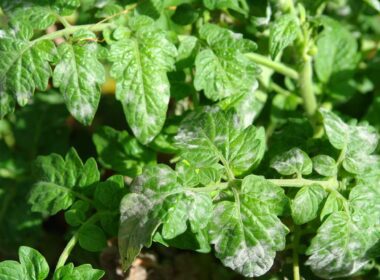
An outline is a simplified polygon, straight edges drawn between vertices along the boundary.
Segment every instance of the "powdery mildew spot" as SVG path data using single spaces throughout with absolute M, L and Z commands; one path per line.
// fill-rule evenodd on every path
M 25 92 L 18 92 L 14 95 L 16 95 L 17 102 L 22 106 L 26 105 L 31 97 L 31 93 Z
M 0 39 L 7 37 L 6 36 L 6 32 L 5 31 L 0 29 Z
M 224 265 L 225 265 L 242 274 L 247 277 L 256 277 L 260 276 L 264 274 L 272 267 L 274 259 L 275 254 L 265 245 L 259 244 L 248 248 L 245 244 L 241 244 L 239 248 L 234 255 L 226 257 L 223 261 Z
M 158 90 L 156 91 L 160 94 L 163 94 L 167 92 L 168 90 L 169 89 L 167 84 L 163 83 L 162 83 L 158 85 L 156 89 Z

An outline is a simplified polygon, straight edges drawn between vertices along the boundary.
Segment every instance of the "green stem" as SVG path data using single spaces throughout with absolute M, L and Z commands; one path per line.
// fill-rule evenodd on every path
M 307 55 L 305 56 L 300 68 L 298 81 L 299 83 L 299 89 L 302 97 L 305 110 L 308 117 L 314 117 L 317 110 L 317 101 L 314 92 L 313 86 L 313 82 L 312 57 Z
M 254 62 L 261 65 L 271 69 L 277 72 L 289 77 L 293 79 L 297 79 L 299 78 L 299 74 L 293 69 L 279 62 L 276 62 L 262 55 L 255 53 L 246 53 L 245 56 L 250 59 Z
M 47 34 L 38 38 L 31 42 L 35 43 L 44 40 L 52 40 L 68 35 L 72 34 L 80 30 L 86 29 L 95 32 L 101 31 L 109 27 L 111 27 L 114 25 L 111 23 L 104 23 L 100 24 L 91 24 L 83 25 L 71 26 L 61 30 Z
M 300 188 L 305 186 L 309 186 L 315 184 L 322 186 L 324 189 L 329 190 L 335 189 L 338 187 L 338 183 L 336 179 L 334 178 L 327 180 L 313 180 L 300 178 L 298 179 L 268 179 L 268 181 L 278 186 L 285 187 L 291 187 Z
M 70 28 L 72 26 L 66 19 L 66 18 L 59 15 L 56 15 L 57 18 L 62 24 L 65 28 Z
M 64 266 L 68 258 L 75 246 L 78 241 L 78 233 L 83 226 L 94 223 L 99 219 L 99 211 L 92 216 L 83 224 L 81 226 L 77 231 L 72 237 L 69 241 L 64 249 L 61 254 L 58 260 L 55 271 L 57 271 L 60 267 Z
M 300 275 L 299 262 L 298 251 L 300 235 L 299 228 L 296 226 L 294 230 L 293 243 L 293 279 L 296 280 L 301 280 Z
M 78 241 L 78 237 L 77 234 L 74 234 L 73 236 L 67 244 L 65 248 L 61 254 L 58 260 L 55 271 L 57 271 L 60 267 L 64 266 L 64 265 L 73 249 Z
M 210 192 L 220 190 L 226 189 L 228 187 L 228 183 L 224 182 L 226 183 L 217 183 L 206 187 L 198 188 L 190 188 L 191 191 L 196 192 Z

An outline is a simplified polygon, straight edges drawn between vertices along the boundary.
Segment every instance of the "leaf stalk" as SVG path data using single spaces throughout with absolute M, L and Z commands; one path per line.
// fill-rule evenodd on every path
M 271 69 L 290 78 L 295 79 L 299 79 L 299 75 L 297 71 L 286 65 L 282 63 L 274 61 L 262 55 L 255 53 L 246 53 L 245 56 L 254 62 L 261 65 Z

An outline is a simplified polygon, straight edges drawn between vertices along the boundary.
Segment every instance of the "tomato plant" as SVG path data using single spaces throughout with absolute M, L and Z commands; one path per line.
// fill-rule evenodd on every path
M 379 68 L 380 4 L 377 0 L 283 0 L 279 1 L 263 0 L 138 0 L 51 0 L 0 0 L 0 201 L 0 279 L 125 279 L 142 250 L 159 251 L 166 247 L 177 248 L 215 256 L 220 262 L 206 279 L 231 279 L 237 276 L 303 279 L 352 277 L 379 279 L 380 197 L 380 159 L 378 146 L 380 122 Z M 120 253 L 113 255 L 114 268 L 110 269 L 102 261 L 112 248 Z M 223 276 L 215 276 L 214 272 L 221 269 Z M 167 274 L 165 279 L 177 279 Z

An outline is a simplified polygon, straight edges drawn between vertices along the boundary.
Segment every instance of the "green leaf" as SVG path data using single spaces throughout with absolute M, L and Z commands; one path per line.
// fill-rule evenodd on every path
M 326 195 L 325 190 L 321 186 L 317 185 L 313 185 L 307 186 L 301 188 L 297 193 L 291 204 L 291 211 L 294 222 L 298 225 L 304 224 L 314 219 L 318 216 L 319 207 Z
M 42 90 L 46 90 L 52 71 L 49 62 L 53 60 L 53 56 L 55 52 L 54 42 L 37 40 L 31 41 L 33 33 L 30 27 L 20 26 L 15 29 L 1 32 L 0 43 L 0 116 L 1 118 L 15 109 L 15 100 L 21 106 L 25 106 L 30 100 L 36 88 Z
M 68 279 L 85 280 L 99 280 L 103 277 L 105 273 L 102 271 L 97 269 L 93 269 L 91 265 L 87 264 L 81 265 L 77 267 L 76 267 L 71 263 L 61 267 L 54 273 L 53 280 L 64 280 Z
M 205 229 L 211 216 L 212 201 L 210 195 L 206 193 L 197 192 L 191 189 L 182 187 L 177 179 L 177 175 L 172 169 L 164 165 L 160 164 L 156 166 L 147 167 L 142 174 L 135 179 L 131 187 L 131 193 L 126 195 L 122 200 L 120 208 L 121 216 L 119 234 L 119 248 L 123 266 L 124 268 L 128 268 L 139 253 L 143 246 L 150 246 L 154 234 L 161 224 L 162 228 L 161 234 L 164 239 L 172 239 L 183 233 L 187 230 L 187 222 L 189 222 L 191 230 L 195 232 Z
M 378 12 L 380 12 L 380 2 L 377 0 L 362 0 L 372 7 Z
M 19 255 L 20 263 L 13 261 L 6 261 L 0 262 L 0 275 L 2 280 L 18 280 L 22 279 L 29 280 L 43 280 L 47 278 L 49 273 L 49 267 L 47 262 L 43 256 L 36 250 L 32 248 L 24 246 L 19 247 Z
M 376 221 L 377 224 L 380 224 L 380 185 L 378 180 L 376 183 L 372 183 L 360 184 L 354 187 L 350 193 L 349 198 L 350 206 L 355 209 L 360 209 L 364 213 L 369 216 Z
M 56 22 L 56 16 L 53 9 L 48 6 L 33 5 L 29 6 L 23 6 L 13 11 L 10 15 L 12 22 L 23 22 L 34 29 L 42 30 L 47 28 L 52 25 Z
M 24 279 L 25 277 L 25 268 L 19 263 L 15 261 L 11 261 L 10 260 L 6 261 L 0 262 L 0 274 L 2 278 L 2 280 L 15 280 Z
M 94 196 L 95 202 L 99 208 L 108 209 L 114 209 L 118 210 L 123 193 L 124 185 L 124 179 L 122 175 L 114 175 L 110 177 L 104 182 L 97 183 Z
M 296 174 L 301 175 L 307 175 L 311 174 L 312 170 L 312 162 L 308 155 L 303 151 L 298 148 L 292 148 L 292 149 L 284 153 L 273 158 L 271 163 L 271 167 L 275 169 L 279 173 L 283 175 L 291 175 Z
M 331 192 L 328 196 L 320 215 L 320 219 L 323 220 L 324 218 L 332 213 L 344 210 L 347 205 L 347 203 L 343 197 L 337 192 Z
M 288 46 L 292 44 L 299 34 L 300 30 L 298 26 L 297 19 L 295 16 L 289 14 L 285 14 L 276 19 L 272 24 L 270 28 L 269 45 L 269 53 L 274 60 L 280 52 Z
M 138 3 L 137 9 L 140 14 L 146 15 L 150 17 L 155 19 L 159 18 L 164 8 L 164 1 L 160 0 L 139 0 Z
M 81 2 L 80 0 L 55 0 L 54 7 L 60 14 L 66 16 L 66 15 L 70 15 L 80 6 Z
M 249 7 L 246 1 L 247 0 L 203 0 L 204 5 L 209 9 L 213 10 L 216 9 L 231 9 L 241 13 L 245 15 L 249 12 Z
M 86 214 L 89 209 L 89 203 L 81 200 L 80 200 L 78 201 L 77 201 L 71 206 L 69 210 L 65 212 L 65 219 L 68 224 L 72 226 L 78 226 L 82 224 L 86 221 Z
M 154 236 L 154 242 L 157 242 L 167 247 L 173 247 L 184 250 L 194 250 L 200 253 L 210 253 L 211 247 L 209 243 L 207 229 L 194 233 L 189 230 L 182 234 L 172 239 L 168 240 L 163 238 L 160 232 L 156 232 Z
M 349 128 L 347 124 L 341 120 L 338 116 L 331 112 L 321 108 L 320 113 L 322 114 L 324 126 L 327 136 L 331 144 L 337 149 L 343 149 L 347 144 L 349 140 L 348 141 L 349 133 Z
M 32 210 L 39 212 L 46 212 L 53 215 L 60 211 L 68 208 L 73 204 L 76 199 L 82 199 L 87 200 L 86 196 L 81 193 L 98 181 L 100 176 L 98 170 L 93 168 L 88 168 L 88 166 L 97 166 L 93 159 L 89 159 L 84 166 L 74 149 L 71 149 L 64 160 L 60 155 L 54 154 L 47 156 L 41 156 L 37 158 L 35 165 L 35 172 L 39 180 L 32 189 L 29 201 L 32 205 Z
M 141 174 L 143 167 L 150 163 L 156 162 L 155 161 L 156 154 L 151 150 L 141 145 L 136 139 L 129 135 L 127 131 L 119 131 L 107 126 L 102 126 L 93 135 L 93 141 L 95 145 L 99 159 L 99 162 L 106 168 L 114 170 L 119 173 L 129 176 L 134 177 Z
M 319 276 L 325 278 L 343 277 L 351 275 L 365 265 L 368 261 L 365 257 L 367 251 L 377 242 L 378 238 L 374 232 L 376 231 L 373 222 L 369 218 L 358 211 L 353 212 L 352 216 L 346 212 L 339 211 L 330 215 L 318 230 L 317 235 L 313 238 L 310 246 L 306 252 L 310 256 L 306 264 L 310 265 L 314 273 Z
M 261 177 L 251 175 L 244 178 L 240 190 L 234 189 L 234 201 L 228 200 L 221 201 L 216 204 L 213 211 L 213 217 L 209 231 L 211 242 L 215 247 L 216 255 L 225 265 L 242 274 L 246 277 L 255 277 L 263 275 L 272 267 L 276 252 L 285 248 L 285 237 L 288 231 L 277 216 L 282 210 L 286 198 L 282 189 L 270 183 Z
M 21 246 L 19 250 L 19 254 L 20 262 L 25 268 L 26 274 L 28 277 L 28 279 L 42 280 L 47 278 L 49 273 L 49 267 L 47 262 L 45 259 L 38 251 L 26 246 Z
M 202 112 L 194 113 L 189 115 L 184 121 L 176 138 L 176 144 L 180 149 L 180 156 L 189 162 L 198 166 L 212 166 L 219 162 L 223 164 L 227 171 L 231 170 L 237 176 L 242 175 L 250 171 L 259 164 L 264 154 L 265 148 L 265 133 L 263 129 L 252 126 L 245 128 L 237 115 L 230 112 L 223 112 L 215 108 L 209 108 Z
M 116 98 L 122 102 L 127 120 L 135 136 L 144 144 L 150 143 L 153 139 L 161 130 L 165 121 L 170 95 L 170 85 L 167 76 L 167 72 L 174 69 L 175 58 L 177 54 L 176 48 L 166 37 L 166 33 L 156 27 L 153 21 L 147 17 L 139 16 L 130 19 L 129 25 L 134 34 L 129 38 L 119 41 L 112 45 L 109 58 L 113 63 L 111 70 L 111 76 L 117 80 L 116 91 Z
M 258 90 L 253 93 L 248 93 L 236 95 L 222 100 L 218 104 L 223 110 L 227 111 L 233 109 L 242 121 L 244 127 L 247 127 L 252 124 L 254 120 L 258 117 L 264 106 L 267 100 L 267 94 Z
M 97 43 L 84 41 L 79 41 L 79 43 L 74 45 L 67 43 L 63 43 L 59 45 L 58 50 L 60 60 L 55 68 L 53 78 L 54 86 L 59 88 L 64 97 L 68 109 L 75 119 L 85 125 L 91 124 L 96 112 L 100 98 L 100 85 L 105 82 L 105 73 L 103 65 L 97 59 Z M 73 35 L 74 39 L 82 40 L 87 39 L 95 39 L 96 35 L 88 31 L 79 31 Z
M 181 182 L 183 186 L 192 187 L 196 186 L 200 184 L 205 185 L 216 182 L 220 181 L 222 175 L 223 169 L 222 165 L 204 166 L 199 166 L 195 164 L 191 164 L 185 160 L 184 160 L 176 164 L 176 169 L 179 181 Z
M 186 3 L 177 7 L 174 14 L 172 15 L 171 19 L 176 23 L 182 25 L 188 25 L 193 23 L 198 19 L 200 15 L 200 11 L 194 8 L 192 5 Z
M 343 160 L 343 167 L 349 172 L 356 174 L 363 173 L 373 165 L 380 161 L 379 155 L 371 155 L 376 149 L 379 140 L 379 136 L 375 128 L 366 124 L 347 124 L 341 120 L 338 116 L 333 113 L 323 109 L 320 111 L 323 117 L 324 126 L 328 138 L 331 144 L 336 148 L 343 151 L 342 152 L 341 160 Z
M 347 89 L 347 82 L 353 75 L 359 60 L 358 50 L 356 39 L 348 29 L 339 22 L 323 15 L 319 20 L 324 29 L 319 35 L 316 42 L 318 51 L 314 59 L 315 59 L 314 67 L 318 78 L 322 83 L 326 85 L 326 93 L 339 100 L 346 100 L 349 89 Z
M 335 176 L 337 173 L 337 165 L 335 160 L 329 156 L 325 155 L 318 155 L 314 157 L 313 156 L 312 161 L 314 170 L 319 174 L 323 176 L 330 177 Z
M 315 70 L 319 79 L 324 82 L 328 82 L 330 78 L 332 78 L 334 74 L 344 71 L 348 71 L 354 69 L 356 65 L 357 57 L 356 53 L 357 51 L 357 44 L 355 39 L 351 33 L 343 26 L 339 22 L 327 17 L 322 17 L 320 19 L 324 29 L 317 39 L 317 44 L 318 52 L 315 58 Z
M 251 41 L 242 38 L 242 34 L 237 34 L 212 24 L 204 24 L 200 30 L 200 38 L 207 41 L 209 47 L 199 52 L 195 60 L 196 71 L 194 81 L 195 88 L 199 91 L 204 90 L 206 97 L 214 101 L 222 99 L 240 93 L 252 93 L 257 87 L 257 83 L 256 78 L 258 74 L 258 70 L 255 64 L 246 57 L 243 53 L 251 52 L 256 49 L 256 44 Z
M 192 67 L 194 63 L 197 54 L 200 48 L 200 43 L 197 37 L 185 35 L 182 35 L 178 36 L 178 40 L 179 38 L 178 54 L 176 60 L 177 60 L 176 65 L 177 70 L 182 69 L 188 67 Z
M 85 224 L 79 229 L 78 234 L 78 238 L 80 246 L 84 249 L 91 252 L 99 252 L 107 246 L 107 239 L 103 230 L 99 227 L 93 224 Z

